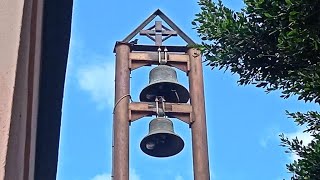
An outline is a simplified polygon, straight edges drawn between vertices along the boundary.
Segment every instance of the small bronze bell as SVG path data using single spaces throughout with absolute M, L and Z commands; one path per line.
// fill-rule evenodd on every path
M 165 100 L 166 102 L 177 103 L 184 103 L 188 102 L 189 98 L 189 93 L 187 89 L 179 83 L 178 84 L 176 71 L 174 69 L 167 65 L 159 65 L 151 70 L 149 74 L 149 85 L 143 89 L 141 93 L 140 94 L 140 101 L 145 102 L 154 102 L 157 95 L 158 96 L 162 96 Z
M 184 142 L 181 137 L 174 133 L 172 121 L 166 118 L 162 117 L 157 117 L 150 122 L 149 127 L 149 134 L 145 137 L 143 139 L 140 144 L 140 147 L 143 152 L 151 156 L 158 157 L 167 157 L 172 156 L 179 153 L 183 148 L 184 146 Z

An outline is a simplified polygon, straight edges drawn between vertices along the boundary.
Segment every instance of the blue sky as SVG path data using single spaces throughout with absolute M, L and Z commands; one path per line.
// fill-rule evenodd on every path
M 57 180 L 110 180 L 111 167 L 112 115 L 114 96 L 114 57 L 113 50 L 115 42 L 121 40 L 126 36 L 152 13 L 159 8 L 168 16 L 187 34 L 196 42 L 200 41 L 191 23 L 199 9 L 196 0 L 154 1 L 141 0 L 137 1 L 128 0 L 118 1 L 96 0 L 75 0 L 74 3 L 71 42 L 64 98 Z M 280 147 L 279 134 L 284 133 L 291 137 L 299 136 L 306 141 L 310 140 L 309 136 L 301 133 L 301 129 L 295 126 L 292 120 L 286 118 L 285 110 L 293 111 L 301 111 L 314 110 L 319 107 L 313 104 L 306 104 L 293 98 L 286 100 L 281 99 L 278 92 L 267 94 L 261 89 L 250 86 L 238 86 L 236 82 L 238 76 L 204 67 L 205 94 L 206 104 L 211 180 L 278 180 L 289 177 L 285 164 L 298 157 L 284 153 L 284 148 Z M 161 159 L 148 156 L 141 151 L 139 145 L 141 140 L 148 132 L 148 124 L 151 118 L 145 118 L 131 124 L 130 130 L 130 180 L 165 180 L 193 180 L 190 130 L 187 125 L 177 120 L 173 119 L 175 130 L 185 141 L 185 147 L 182 152 L 175 156 Z M 131 94 L 134 101 L 138 101 L 139 93 L 148 83 L 148 73 L 151 68 L 141 68 L 131 74 Z M 224 0 L 225 5 L 237 11 L 244 6 L 241 0 Z M 184 73 L 177 70 L 179 81 L 188 88 L 187 79 Z M 186 45 L 178 39 L 172 39 L 169 43 L 179 45 Z M 142 38 L 138 43 L 151 43 Z

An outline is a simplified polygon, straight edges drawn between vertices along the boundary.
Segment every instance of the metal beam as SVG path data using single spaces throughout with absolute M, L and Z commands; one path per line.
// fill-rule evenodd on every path
M 202 63 L 201 55 L 200 51 L 193 48 L 191 48 L 188 52 L 190 59 L 191 66 L 189 74 L 189 82 L 190 98 L 191 104 L 193 108 L 193 114 L 194 122 L 191 126 L 192 136 L 193 163 L 194 175 L 194 180 L 210 180 L 209 163 L 208 153 L 207 132 L 206 121 L 205 106 L 204 91 Z
M 113 180 L 129 180 L 129 120 L 129 95 L 130 79 L 129 60 L 129 56 L 130 48 L 128 44 L 122 43 L 118 43 L 116 47 L 115 46 L 116 52 L 115 91 L 115 105 L 114 109 L 113 130 L 113 163 L 112 172 Z
M 137 35 L 140 31 L 141 30 L 153 20 L 153 19 L 158 15 L 154 12 L 134 30 L 123 40 L 123 42 L 127 42 L 128 43 L 133 37 Z
M 188 45 L 192 45 L 196 43 L 180 29 L 174 22 L 161 11 L 159 10 L 158 14 L 160 18 L 161 17 L 173 30 L 177 31 L 178 35 L 188 43 Z
M 165 112 L 168 117 L 170 117 L 177 118 L 186 123 L 190 125 L 193 121 L 192 116 L 192 106 L 189 104 L 183 104 L 169 103 L 165 103 Z M 156 115 L 156 107 L 155 102 L 135 102 L 129 104 L 129 121 L 132 122 L 137 120 L 143 117 L 148 116 Z
M 143 66 L 154 65 L 158 65 L 159 63 L 159 56 L 158 52 L 131 52 L 129 56 L 129 67 L 132 71 L 138 68 Z M 169 53 L 168 52 L 167 58 L 168 64 L 181 70 L 187 73 L 190 69 L 189 57 L 187 54 Z M 162 51 L 161 56 L 161 58 L 164 59 L 164 54 Z

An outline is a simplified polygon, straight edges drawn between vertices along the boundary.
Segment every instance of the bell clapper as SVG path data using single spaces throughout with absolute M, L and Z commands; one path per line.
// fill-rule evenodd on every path
M 178 94 L 176 90 L 174 89 L 170 91 L 174 92 L 177 99 L 177 102 L 180 102 L 180 99 Z

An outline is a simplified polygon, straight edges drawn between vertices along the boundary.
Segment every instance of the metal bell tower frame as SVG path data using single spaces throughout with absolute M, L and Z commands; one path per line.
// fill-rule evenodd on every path
M 112 176 L 113 180 L 129 180 L 129 129 L 130 123 L 146 116 L 156 115 L 157 111 L 156 102 L 130 102 L 130 72 L 140 67 L 154 65 L 159 65 L 160 59 L 165 59 L 167 64 L 183 71 L 187 74 L 189 81 L 190 103 L 165 103 L 163 108 L 166 110 L 166 116 L 176 118 L 188 124 L 191 129 L 192 134 L 193 168 L 195 180 L 210 180 L 209 166 L 207 136 L 204 91 L 203 79 L 202 60 L 200 51 L 189 46 L 195 43 L 162 12 L 158 9 L 130 34 L 122 41 L 116 42 L 114 50 L 116 54 L 115 89 L 115 100 L 113 124 L 113 135 Z M 178 35 L 187 42 L 188 46 L 165 46 L 161 43 L 172 36 Z M 130 41 L 139 33 L 146 36 L 155 42 L 155 45 L 138 45 L 136 40 Z M 162 25 L 161 21 L 156 21 L 155 25 L 145 30 L 143 30 L 157 15 L 170 26 L 172 30 Z M 165 52 L 160 54 L 159 49 Z

